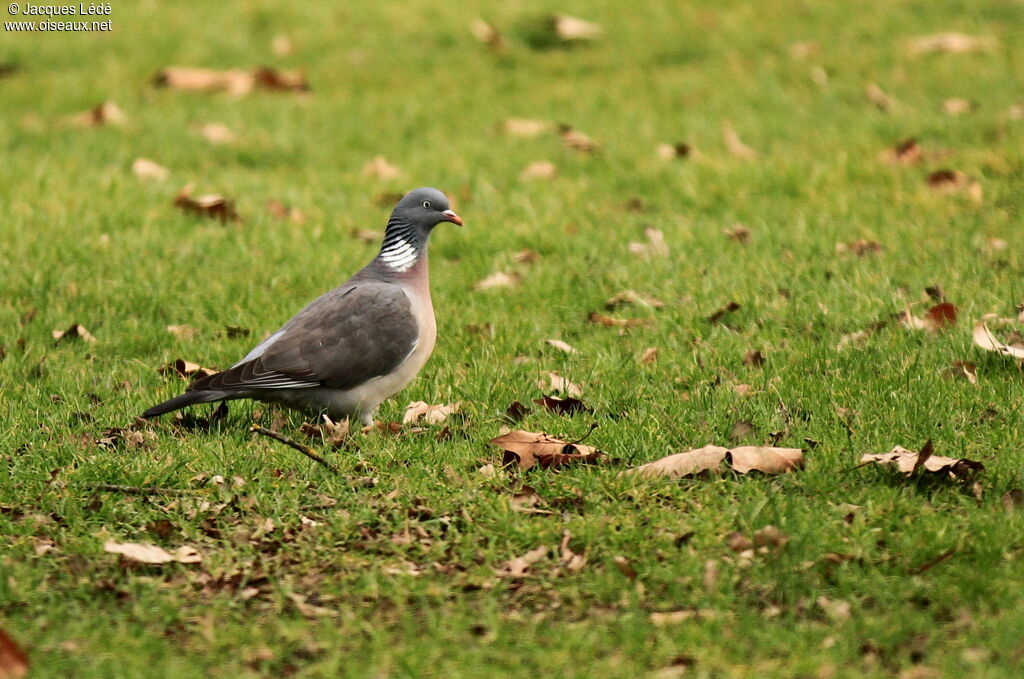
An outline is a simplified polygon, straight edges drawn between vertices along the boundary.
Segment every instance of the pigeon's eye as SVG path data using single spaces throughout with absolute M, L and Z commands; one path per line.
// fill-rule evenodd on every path
M 431 205 L 430 201 L 424 201 L 422 204 L 423 207 L 427 209 L 431 209 Z

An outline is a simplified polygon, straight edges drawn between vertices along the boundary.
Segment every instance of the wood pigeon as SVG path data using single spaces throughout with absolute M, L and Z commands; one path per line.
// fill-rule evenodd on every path
M 245 398 L 278 403 L 317 415 L 323 412 L 336 421 L 352 416 L 368 427 L 379 404 L 405 387 L 419 373 L 435 345 L 436 327 L 429 287 L 427 245 L 432 229 L 443 221 L 462 226 L 463 220 L 450 209 L 446 195 L 434 188 L 419 188 L 405 195 L 397 204 L 389 219 L 380 251 L 374 259 L 342 285 L 317 298 L 230 368 L 192 382 L 183 394 L 147 409 L 141 416 L 150 418 L 194 404 Z

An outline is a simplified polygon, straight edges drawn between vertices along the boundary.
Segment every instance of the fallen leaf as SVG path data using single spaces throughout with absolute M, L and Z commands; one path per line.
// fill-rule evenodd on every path
M 915 317 L 908 308 L 901 312 L 898 318 L 900 324 L 909 329 L 922 330 L 937 333 L 950 326 L 955 325 L 958 313 L 957 308 L 952 303 L 942 302 L 928 309 L 923 317 Z
M 258 67 L 253 74 L 254 81 L 257 88 L 274 91 L 283 91 L 302 92 L 309 91 L 310 87 L 304 74 L 298 71 L 288 71 L 266 67 Z
M 161 367 L 158 371 L 164 375 L 177 374 L 179 377 L 196 379 L 216 374 L 217 370 L 203 367 L 199 364 L 179 358 Z
M 669 250 L 662 231 L 652 228 L 648 228 L 643 231 L 649 242 L 645 243 L 640 243 L 632 242 L 628 244 L 629 252 L 635 255 L 643 257 L 656 257 L 663 258 L 669 256 Z
M 605 309 L 612 310 L 624 305 L 635 305 L 658 309 L 665 306 L 664 302 L 651 296 L 642 294 L 632 290 L 627 289 L 620 292 L 607 300 L 604 305 Z
M 665 477 L 673 479 L 686 478 L 704 473 L 719 474 L 723 459 L 731 469 L 741 474 L 747 474 L 752 471 L 759 471 L 768 474 L 777 474 L 801 468 L 803 464 L 803 451 L 799 449 L 747 446 L 728 448 L 710 445 L 705 447 L 671 455 L 627 471 L 646 477 Z
M 135 160 L 132 165 L 131 170 L 133 174 L 141 179 L 160 181 L 165 180 L 169 175 L 169 170 L 153 161 L 145 158 L 140 157 Z
M 307 598 L 309 597 L 292 592 L 287 595 L 298 612 L 306 618 L 312 620 L 328 617 L 337 617 L 339 614 L 337 610 L 309 603 Z
M 641 364 L 650 364 L 656 361 L 658 354 L 658 347 L 651 346 L 644 349 L 638 359 Z
M 457 402 L 450 404 L 431 405 L 421 401 L 416 401 L 408 404 L 402 420 L 402 424 L 413 424 L 422 419 L 428 424 L 439 424 L 445 421 L 449 416 L 459 412 L 461 406 L 461 402 Z
M 577 443 L 568 443 L 544 433 L 538 433 L 519 430 L 514 430 L 490 440 L 504 450 L 503 466 L 517 463 L 520 470 L 525 471 L 535 466 L 546 469 L 575 464 L 599 464 L 605 461 L 605 455 L 593 447 Z
M 564 145 L 569 149 L 586 153 L 592 153 L 599 150 L 599 145 L 581 131 L 566 126 L 561 132 L 561 137 Z
M 162 564 L 172 562 L 187 564 L 198 563 L 202 561 L 201 555 L 195 548 L 188 545 L 181 546 L 172 553 L 165 550 L 159 546 L 139 543 L 119 543 L 113 540 L 109 540 L 104 543 L 104 552 L 119 554 L 131 561 L 148 564 Z
M 579 354 L 579 351 L 570 345 L 563 341 L 555 339 L 547 339 L 544 343 L 558 350 L 567 354 Z
M 967 180 L 966 175 L 959 171 L 947 169 L 940 169 L 930 173 L 927 177 L 927 184 L 931 187 L 937 190 L 948 190 L 957 188 L 966 184 Z
M 930 440 L 919 452 L 910 451 L 900 446 L 894 447 L 889 453 L 881 454 L 865 454 L 860 457 L 861 466 L 873 463 L 878 465 L 895 467 L 898 471 L 908 477 L 921 469 L 934 474 L 947 475 L 953 479 L 964 478 L 984 469 L 984 465 L 980 462 L 959 458 L 954 458 L 932 455 Z
M 770 550 L 777 550 L 784 546 L 790 538 L 773 525 L 766 525 L 760 529 L 756 530 L 753 536 L 753 546 L 756 548 L 764 548 Z
M 748 159 L 754 158 L 758 155 L 756 151 L 748 146 L 740 140 L 730 121 L 725 121 L 722 125 L 723 138 L 728 151 L 734 156 L 739 158 Z
M 690 157 L 692 150 L 693 150 L 689 144 L 682 142 L 677 142 L 673 144 L 663 143 L 658 145 L 656 151 L 658 157 L 665 160 L 680 159 L 684 159 Z
M 216 145 L 226 145 L 236 142 L 236 135 L 232 130 L 222 123 L 216 122 L 208 122 L 200 125 L 198 129 L 200 135 L 209 142 Z
M 531 413 L 531 409 L 518 401 L 513 401 L 506 409 L 504 413 L 504 418 L 508 423 L 513 424 L 517 423 L 524 419 L 527 415 Z
M 535 161 L 524 168 L 519 175 L 519 180 L 523 182 L 538 179 L 551 179 L 555 177 L 557 173 L 557 169 L 555 165 L 548 161 Z
M 976 104 L 970 100 L 961 98 L 950 98 L 943 101 L 942 108 L 945 113 L 949 115 L 958 115 L 970 112 L 976 108 Z
M 998 319 L 993 315 L 987 315 L 979 321 L 974 326 L 972 335 L 974 343 L 981 348 L 986 350 L 993 351 L 1024 361 L 1024 342 L 1015 341 L 1011 344 L 1005 344 L 998 340 L 987 326 L 986 321 Z
M 713 325 L 721 321 L 721 320 L 725 315 L 736 311 L 740 309 L 741 305 L 734 301 L 730 301 L 725 305 L 714 312 L 714 313 L 707 317 L 708 322 Z
M 592 323 L 609 327 L 618 327 L 622 328 L 648 325 L 654 322 L 652 319 L 622 319 L 610 317 L 596 312 L 591 312 L 588 316 L 588 320 Z
M 966 379 L 971 385 L 978 385 L 977 368 L 973 362 L 957 360 L 953 362 L 946 373 L 952 377 Z
M 310 89 L 305 76 L 300 72 L 280 70 L 266 67 L 259 67 L 249 70 L 236 69 L 220 70 L 185 67 L 169 67 L 159 71 L 152 79 L 156 86 L 185 91 L 223 91 L 233 95 L 245 95 L 258 88 L 273 91 L 306 91 Z
M 553 133 L 558 127 L 551 121 L 533 119 L 517 118 L 510 118 L 503 121 L 499 127 L 500 131 L 509 136 L 521 138 L 534 138 L 546 134 Z
M 191 197 L 193 185 L 189 184 L 182 188 L 173 203 L 185 211 L 185 212 L 218 219 L 222 224 L 231 221 L 239 221 L 239 216 L 235 210 L 234 201 L 230 200 L 219 194 L 205 194 L 195 198 Z
M 554 14 L 549 20 L 554 32 L 560 40 L 567 43 L 588 42 L 599 39 L 603 33 L 601 26 L 595 23 L 563 14 Z
M 519 285 L 521 281 L 521 275 L 515 272 L 497 272 L 490 275 L 478 282 L 473 286 L 473 290 L 478 291 L 499 288 L 513 288 Z
M 859 257 L 864 257 L 868 255 L 874 255 L 883 252 L 883 247 L 879 242 L 866 240 L 859 240 L 853 241 L 846 243 L 837 243 L 835 249 L 837 254 L 844 254 L 849 252 Z
M 760 367 L 764 365 L 765 359 L 761 351 L 757 350 L 751 350 L 746 352 L 743 358 L 743 364 L 750 367 Z
M 915 55 L 930 53 L 944 53 L 955 54 L 988 51 L 995 49 L 998 43 L 995 37 L 984 35 L 972 35 L 956 32 L 944 32 L 936 34 L 918 37 L 907 41 L 907 49 L 910 54 Z
M 821 594 L 817 599 L 815 603 L 825 614 L 830 619 L 834 622 L 842 622 L 850 619 L 852 607 L 850 603 L 846 601 L 830 599 Z
M 505 40 L 502 34 L 495 26 L 481 18 L 477 17 L 472 20 L 470 24 L 470 29 L 471 33 L 477 40 L 486 45 L 493 50 L 499 52 L 504 50 L 506 46 Z
M 545 371 L 541 373 L 542 377 L 538 382 L 538 387 L 543 390 L 550 390 L 563 393 L 571 397 L 578 397 L 582 395 L 582 389 L 578 386 L 556 372 L 552 371 Z
M 748 242 L 751 234 L 750 229 L 740 224 L 736 224 L 729 228 L 723 229 L 723 234 L 729 239 L 744 244 Z
M 111 125 L 120 126 L 127 122 L 127 118 L 121 109 L 113 102 L 108 101 L 102 103 L 87 111 L 76 114 L 70 117 L 70 122 L 74 125 L 82 127 L 97 127 L 107 125 Z
M 561 565 L 568 571 L 572 573 L 579 572 L 586 565 L 587 559 L 584 554 L 574 552 L 570 547 L 571 535 L 570 531 L 565 529 L 559 547 Z
M 561 397 L 545 395 L 538 399 L 534 399 L 533 403 L 541 405 L 546 409 L 561 415 L 571 415 L 580 412 L 592 412 L 592 409 L 579 399 L 571 397 Z
M 400 177 L 402 173 L 398 168 L 392 165 L 382 156 L 376 156 L 365 164 L 362 169 L 362 175 L 377 179 L 389 180 Z
M 637 572 L 629 559 L 623 556 L 615 556 L 613 559 L 613 563 L 624 576 L 631 580 L 635 579 L 637 576 Z
M 509 561 L 505 569 L 505 574 L 512 577 L 520 577 L 524 576 L 531 566 L 547 556 L 549 548 L 545 546 L 540 546 L 519 557 L 517 557 Z
M 0 629 L 0 679 L 21 679 L 27 675 L 29 667 L 28 657 L 3 629 Z
M 75 323 L 65 330 L 55 330 L 51 331 L 51 336 L 55 341 L 80 340 L 87 342 L 85 343 L 93 344 L 97 342 L 96 338 L 83 326 L 77 323 Z
M 198 329 L 194 327 L 186 325 L 166 325 L 166 330 L 177 337 L 182 339 L 189 340 L 196 336 Z
M 895 102 L 893 98 L 887 94 L 879 87 L 873 83 L 869 83 L 866 87 L 865 91 L 866 95 L 871 102 L 882 111 L 888 111 L 894 106 Z
M 885 159 L 890 163 L 904 166 L 916 163 L 921 160 L 923 155 L 921 147 L 915 138 L 909 138 L 900 142 L 890 150 L 883 154 Z

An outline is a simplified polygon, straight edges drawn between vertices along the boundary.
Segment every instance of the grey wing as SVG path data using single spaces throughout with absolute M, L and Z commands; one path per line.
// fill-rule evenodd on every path
M 244 390 L 307 388 L 323 386 L 340 389 L 351 389 L 375 377 L 393 372 L 414 350 L 418 339 L 418 325 L 408 297 L 398 285 L 373 282 L 364 282 L 331 291 L 309 304 L 280 330 L 255 348 L 241 362 L 222 372 L 194 382 L 189 389 L 196 390 L 215 389 Z

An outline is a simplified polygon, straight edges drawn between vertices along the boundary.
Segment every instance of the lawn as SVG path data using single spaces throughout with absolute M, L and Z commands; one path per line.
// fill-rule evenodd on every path
M 1024 421 L 1019 363 L 973 345 L 972 324 L 988 313 L 1014 318 L 1023 299 L 1024 3 L 1007 1 L 718 2 L 340 3 L 113 3 L 111 33 L 0 33 L 0 284 L 0 626 L 29 656 L 32 677 L 344 676 L 349 677 L 1017 677 L 1024 662 Z M 160 368 L 177 359 L 226 368 L 318 294 L 340 283 L 377 252 L 362 230 L 382 231 L 395 194 L 426 184 L 447 191 L 466 228 L 442 224 L 431 239 L 431 278 L 439 344 L 419 379 L 380 409 L 379 421 L 400 422 L 409 401 L 462 405 L 445 423 L 396 426 L 353 436 L 339 449 L 308 435 L 303 415 L 235 401 L 227 417 L 207 423 L 212 406 L 142 424 L 134 416 L 185 388 L 186 380 Z M 621 471 L 677 451 L 739 443 L 804 449 L 803 470 L 648 480 Z M 608 463 L 517 472 L 488 441 L 510 426 L 506 410 L 516 400 L 530 409 L 513 427 L 598 446 Z M 302 71 L 311 91 L 194 92 L 156 85 L 153 74 L 172 66 Z M 936 454 L 981 462 L 985 469 L 965 479 L 858 465 L 862 454 L 920 448 L 931 439 Z M 108 541 L 195 548 L 201 562 L 145 565 L 103 550 Z M 577 383 L 590 410 L 563 416 L 536 403 L 544 370 Z M 559 12 L 600 24 L 602 37 L 586 44 L 545 43 L 547 15 Z M 240 219 L 223 222 L 174 205 L 183 186 L 232 199 Z M 526 138 L 502 127 L 512 117 L 566 124 L 599 146 L 570 149 L 556 127 Z M 254 421 L 317 448 L 338 473 L 249 430 Z M 958 312 L 936 331 L 907 327 L 944 299 Z M 469 28 L 478 15 L 502 32 L 502 48 L 480 43 Z M 73 117 L 106 101 L 121 111 L 95 126 Z M 604 308 L 625 289 L 664 303 Z M 952 31 L 968 36 L 927 51 L 912 40 Z M 164 179 L 141 178 L 131 168 L 142 157 L 168 170 Z M 476 288 L 493 273 L 513 274 L 511 287 Z M 546 160 L 555 175 L 523 178 L 524 168 Z M 612 327 L 591 320 L 594 312 L 636 325 Z M 211 122 L 229 129 L 232 139 L 209 140 Z M 93 336 L 53 338 L 77 323 Z M 366 167 L 379 155 L 397 172 Z M 559 352 L 547 340 L 563 340 L 579 353 Z M 688 145 L 677 158 L 664 145 Z

